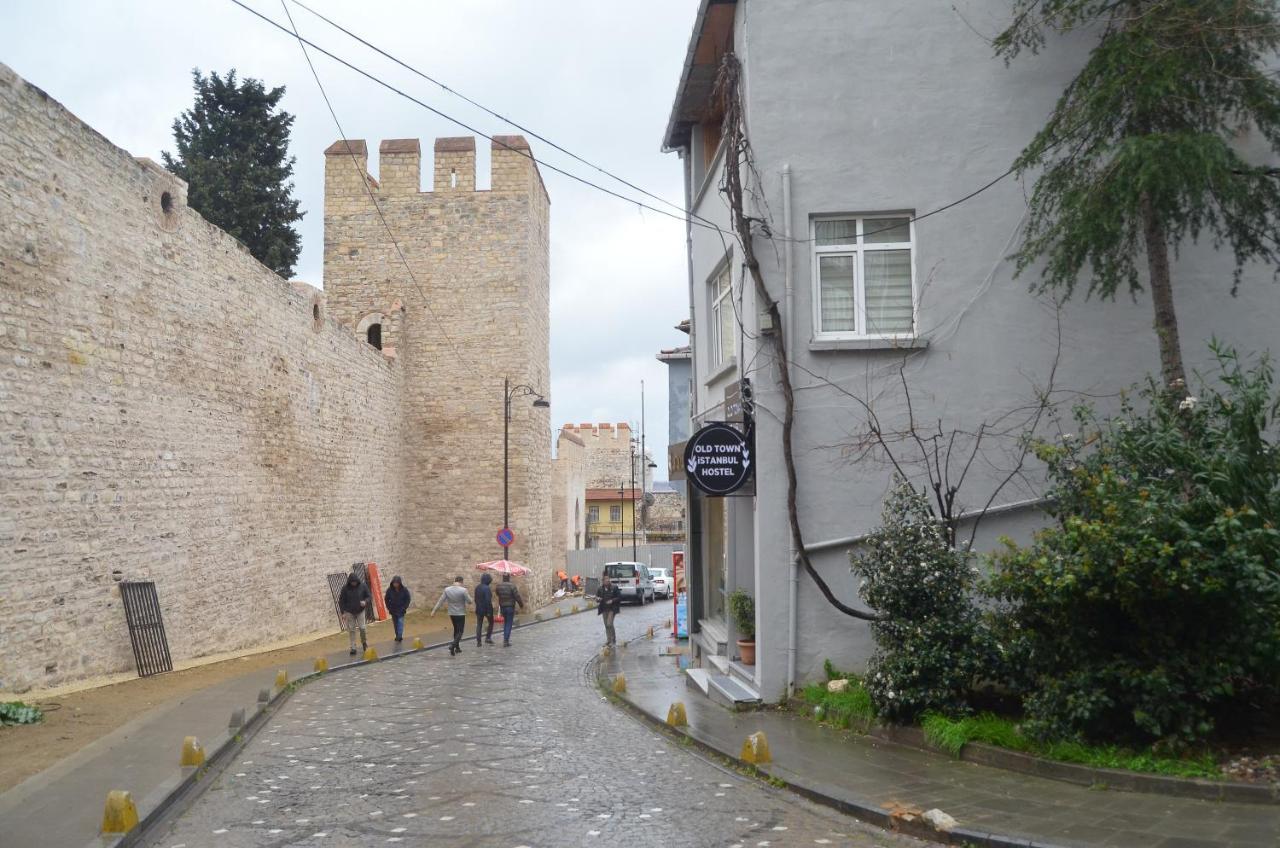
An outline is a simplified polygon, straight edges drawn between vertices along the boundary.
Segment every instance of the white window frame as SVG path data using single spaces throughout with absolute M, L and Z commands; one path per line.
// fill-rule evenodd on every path
M 732 264 L 727 257 L 725 261 L 708 280 L 708 309 L 710 333 L 709 338 L 711 369 L 715 371 L 733 360 L 736 355 L 736 338 L 730 337 L 727 347 L 723 336 L 722 312 L 726 308 L 733 312 L 736 307 L 732 300 L 734 292 Z M 722 293 L 718 290 L 721 279 L 727 279 L 727 285 Z M 736 328 L 737 322 L 736 317 L 732 325 Z
M 623 523 L 623 507 L 620 505 L 610 505 L 610 516 L 609 523 L 613 524 L 618 523 Z
M 587 524 L 595 524 L 599 523 L 599 519 L 600 513 L 598 505 L 589 505 L 587 511 Z
M 877 212 L 813 215 L 810 222 L 812 315 L 815 340 L 908 339 L 917 337 L 919 303 L 916 270 L 917 244 L 914 222 L 914 212 L 906 211 Z M 897 333 L 868 332 L 866 326 L 863 253 L 882 250 L 908 250 L 910 255 L 912 326 L 910 331 Z M 855 304 L 855 331 L 823 331 L 822 324 L 820 257 L 833 255 L 853 257 Z M 910 241 L 864 244 L 864 220 L 879 218 L 907 218 Z M 856 242 L 851 244 L 817 245 L 817 225 L 819 221 L 846 220 L 856 220 Z

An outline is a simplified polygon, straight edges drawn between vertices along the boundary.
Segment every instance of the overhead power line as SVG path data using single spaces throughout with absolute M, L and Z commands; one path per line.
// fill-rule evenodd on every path
M 692 225 L 715 231 L 723 236 L 725 231 L 718 225 L 700 217 L 688 210 L 683 210 L 678 214 L 655 207 L 600 185 L 578 175 L 546 162 L 540 162 L 528 151 L 514 147 L 475 127 L 436 108 L 366 70 L 307 39 L 249 6 L 241 0 L 229 1 L 288 35 L 384 88 L 442 118 L 503 148 L 511 151 L 581 184 L 633 205 L 676 220 L 687 221 Z M 1013 173 L 1015 169 L 1011 168 L 978 189 L 956 200 L 922 214 L 910 217 L 909 222 L 914 223 L 953 208 L 983 193 Z M 797 243 L 810 243 L 813 239 L 786 238 L 769 232 L 762 237 L 776 241 L 788 240 Z M 864 234 L 864 237 L 897 228 L 898 223 Z M 413 71 L 443 87 L 448 88 L 424 74 Z M 370 47 L 398 62 L 394 57 L 370 45 Z M 587 162 L 574 154 L 568 153 L 580 161 Z M 551 142 L 546 142 L 557 149 L 564 150 Z M 663 203 L 679 207 L 662 199 Z M 520 126 L 503 117 L 514 126 Z M 544 137 L 530 132 L 540 139 Z M 643 189 L 636 189 L 647 195 Z
M 444 323 L 435 312 L 428 297 L 418 282 L 405 256 L 397 239 L 372 191 L 367 173 L 356 157 L 331 101 L 306 48 L 305 40 L 299 35 L 285 0 L 280 0 L 284 11 L 316 83 L 359 179 L 380 219 L 410 280 L 422 299 L 429 313 L 452 350 L 457 360 L 475 374 L 479 373 L 471 363 L 462 354 L 449 335 Z
M 448 93 L 515 128 L 580 163 L 647 197 L 671 207 L 683 214 L 687 212 L 681 204 L 674 203 L 637 185 L 599 165 L 590 161 L 509 117 L 490 108 L 372 43 L 299 0 L 289 0 L 295 5 L 303 9 L 361 44 Z

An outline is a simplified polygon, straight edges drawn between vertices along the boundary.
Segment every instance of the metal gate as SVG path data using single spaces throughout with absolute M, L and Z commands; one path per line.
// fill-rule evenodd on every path
M 332 573 L 327 575 L 327 579 L 331 593 L 334 606 L 338 619 L 340 629 L 345 629 L 345 624 L 342 611 L 339 605 L 339 597 L 342 589 L 348 577 L 348 573 Z
M 133 651 L 139 676 L 144 677 L 173 670 L 172 663 L 155 584 L 148 581 L 127 581 L 119 584 Z

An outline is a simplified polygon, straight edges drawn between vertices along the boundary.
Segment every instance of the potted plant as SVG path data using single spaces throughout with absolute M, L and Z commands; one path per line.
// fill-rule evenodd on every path
M 748 593 L 741 589 L 736 589 L 728 598 L 729 609 L 738 635 L 737 644 L 741 660 L 744 665 L 754 665 L 755 659 L 755 615 L 754 600 Z

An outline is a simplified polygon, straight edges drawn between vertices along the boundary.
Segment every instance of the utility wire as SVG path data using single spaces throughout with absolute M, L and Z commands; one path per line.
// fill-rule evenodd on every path
M 363 45 L 412 73 L 495 118 L 523 132 L 576 161 L 594 170 L 643 195 L 677 210 L 683 215 L 687 211 L 683 207 L 645 189 L 571 151 L 509 117 L 495 111 L 375 45 L 299 0 L 288 0 L 296 5 Z
M 441 333 L 453 351 L 457 360 L 471 371 L 474 375 L 479 376 L 478 372 L 469 360 L 464 357 L 449 335 L 444 324 L 431 306 L 430 300 L 418 282 L 369 184 L 369 177 L 357 159 L 328 95 L 306 48 L 306 42 L 299 34 L 285 1 L 280 1 L 308 65 L 320 91 L 354 168 L 395 249 L 396 253 Z
M 513 147 L 425 102 L 309 40 L 256 10 L 240 0 L 229 0 L 234 4 L 313 49 L 384 88 L 469 132 L 473 133 L 585 186 L 592 188 L 630 204 L 670 218 L 722 233 L 723 229 L 713 222 L 708 222 L 687 210 L 678 214 L 646 204 L 546 162 L 540 162 L 528 151 Z M 1013 173 L 1015 169 L 1011 168 L 978 189 L 951 203 L 909 219 L 913 223 L 950 209 L 986 191 Z M 769 232 L 762 237 L 780 242 L 786 238 Z M 864 237 L 895 228 L 901 225 L 893 225 L 864 234 Z M 790 238 L 794 243 L 808 243 L 814 240 Z

